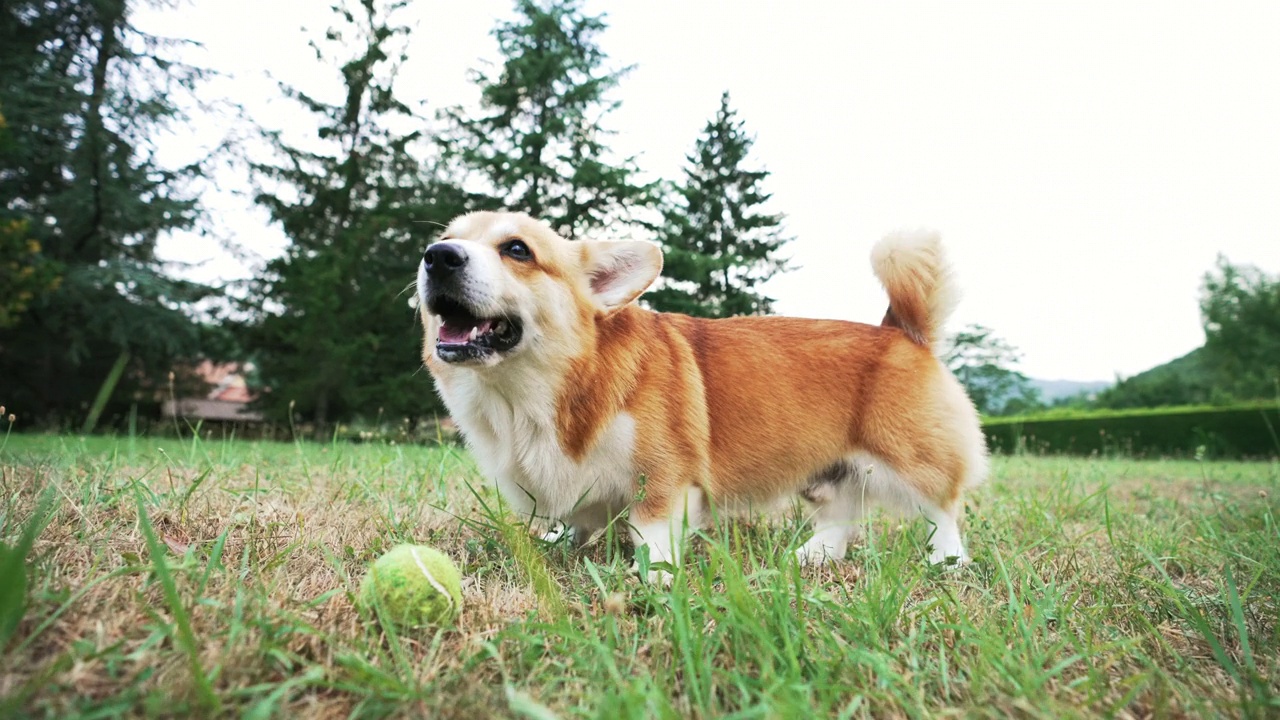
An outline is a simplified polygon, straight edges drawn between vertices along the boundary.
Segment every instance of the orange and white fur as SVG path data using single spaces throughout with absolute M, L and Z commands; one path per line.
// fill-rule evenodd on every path
M 712 320 L 648 311 L 634 302 L 661 274 L 662 252 L 649 242 L 568 241 L 528 215 L 481 212 L 458 217 L 429 248 L 418 271 L 418 302 L 425 331 L 423 356 L 444 401 L 484 473 L 516 510 L 560 523 L 547 539 L 567 533 L 581 543 L 624 510 L 636 549 L 647 544 L 650 560 L 678 564 L 685 533 L 707 517 L 708 503 L 726 507 L 760 506 L 800 495 L 812 505 L 813 536 L 797 551 L 802 563 L 842 559 L 871 502 L 923 515 L 932 525 L 930 561 L 962 564 L 968 559 L 961 536 L 962 492 L 983 480 L 989 463 L 977 413 L 962 387 L 933 352 L 956 295 L 937 235 L 923 232 L 889 235 L 872 249 L 872 265 L 889 296 L 889 309 L 880 325 L 780 317 L 742 317 Z

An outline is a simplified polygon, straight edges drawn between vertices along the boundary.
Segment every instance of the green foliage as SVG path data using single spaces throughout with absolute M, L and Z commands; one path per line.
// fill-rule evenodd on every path
M 950 338 L 948 348 L 942 357 L 944 363 L 963 385 L 979 412 L 985 415 L 1003 415 L 1026 412 L 1042 406 L 1038 393 L 1025 375 L 1013 368 L 1022 358 L 1017 349 L 995 334 L 992 329 L 977 324 L 966 327 Z
M 1231 407 L 1194 406 L 1177 408 L 1158 408 L 1123 411 L 1092 411 L 1064 410 L 1021 417 L 988 419 L 983 425 L 989 447 L 996 451 L 1007 452 L 1023 451 L 1073 454 L 1114 453 L 1136 457 L 1187 457 L 1201 455 L 1220 458 L 1256 458 L 1280 456 L 1280 407 L 1273 403 L 1256 403 Z
M 1232 264 L 1220 255 L 1214 269 L 1204 275 L 1200 303 L 1206 338 L 1205 345 L 1179 358 L 1128 378 L 1120 379 L 1115 386 L 1099 394 L 1095 402 L 1098 407 L 1119 409 L 1209 403 L 1221 404 L 1256 399 L 1274 399 L 1280 396 L 1280 278 L 1269 276 L 1254 266 Z
M 578 0 L 516 0 L 516 20 L 499 23 L 493 32 L 504 60 L 497 74 L 473 73 L 480 90 L 480 114 L 454 107 L 443 114 L 450 128 L 439 138 L 452 174 L 464 179 L 464 186 L 473 191 L 469 202 L 477 209 L 511 208 L 548 221 L 564 237 L 575 238 L 617 223 L 638 222 L 631 211 L 651 203 L 652 187 L 637 181 L 637 167 L 632 159 L 613 160 L 605 141 L 608 133 L 600 123 L 620 104 L 607 98 L 629 68 L 612 71 L 603 69 L 608 59 L 595 40 L 607 26 L 602 17 L 585 14 Z
M 1221 397 L 1221 392 L 1215 392 L 1216 380 L 1204 361 L 1204 349 L 1199 348 L 1179 358 L 1128 378 L 1119 379 L 1115 385 L 1098 393 L 1094 403 L 1095 407 L 1115 409 L 1162 407 L 1208 403 Z
M 36 298 L 57 289 L 61 281 L 56 266 L 44 256 L 40 242 L 30 237 L 30 225 L 26 219 L 12 219 L 0 226 L 0 287 L 5 288 L 0 293 L 0 330 L 15 327 Z M 0 133 L 4 129 L 0 123 Z
M 394 129 L 421 121 L 394 95 L 393 82 L 406 54 L 408 28 L 393 21 L 405 3 L 364 0 L 335 7 L 335 26 L 313 47 L 320 62 L 331 64 L 337 56 L 345 95 L 334 103 L 288 86 L 282 90 L 318 118 L 318 144 L 289 141 L 279 133 L 267 133 L 277 158 L 253 166 L 263 187 L 256 199 L 282 227 L 291 241 L 283 256 L 269 262 L 253 285 L 248 303 L 255 313 L 245 336 L 268 392 L 262 399 L 263 409 L 273 418 L 289 420 L 291 409 L 322 426 L 335 419 L 360 415 L 418 418 L 439 409 L 426 377 L 412 374 L 420 364 L 420 334 L 409 301 L 415 265 L 432 222 L 446 222 L 461 209 L 459 196 L 444 185 L 430 182 L 426 169 L 410 152 L 420 133 L 403 134 Z
M 101 385 L 113 362 L 126 350 L 134 359 L 111 406 L 117 410 L 162 383 L 177 359 L 196 355 L 209 330 L 194 322 L 188 309 L 211 289 L 167 277 L 155 256 L 156 240 L 165 232 L 193 227 L 200 213 L 192 186 L 201 166 L 164 167 L 155 159 L 157 137 L 186 121 L 180 106 L 203 74 L 166 57 L 172 44 L 141 33 L 129 23 L 130 4 L 124 0 L 7 2 L 0 12 L 0 94 L 6 126 L 0 147 L 0 278 L 13 274 L 18 282 L 5 285 L 4 322 L 0 322 L 0 376 L 6 380 L 6 400 L 37 421 L 60 422 L 79 415 Z
M 1234 265 L 1219 255 L 1215 270 L 1205 274 L 1202 291 L 1201 308 L 1206 338 L 1204 349 L 1205 362 L 1231 395 L 1239 399 L 1280 397 L 1280 277 L 1269 275 L 1251 265 Z
M 762 293 L 759 287 L 788 266 L 778 253 L 789 239 L 782 234 L 782 215 L 764 213 L 759 209 L 771 196 L 760 187 L 770 172 L 746 168 L 753 140 L 745 133 L 744 124 L 729 104 L 729 94 L 725 91 L 715 117 L 708 122 L 687 160 L 684 183 L 676 188 L 677 197 L 664 208 L 664 221 L 659 234 L 665 255 L 662 285 L 645 296 L 646 302 L 656 310 L 708 317 L 769 314 L 774 300 Z

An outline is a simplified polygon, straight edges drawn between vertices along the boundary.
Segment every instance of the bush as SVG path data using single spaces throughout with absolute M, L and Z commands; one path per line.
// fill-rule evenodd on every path
M 1280 457 L 1280 404 L 1266 403 L 1217 408 L 1209 407 L 1162 408 L 1141 410 L 1061 413 L 1023 417 L 986 419 L 983 428 L 991 451 L 1006 453 L 1026 451 L 1037 453 L 1080 455 L 1101 454 L 1120 454 L 1135 457 L 1201 457 L 1247 459 Z

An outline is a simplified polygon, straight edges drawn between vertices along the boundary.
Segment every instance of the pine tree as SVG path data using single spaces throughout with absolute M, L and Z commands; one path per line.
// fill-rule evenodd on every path
M 460 200 L 445 186 L 429 184 L 424 166 L 409 150 L 421 133 L 398 133 L 395 127 L 421 123 L 393 91 L 394 78 L 405 59 L 408 28 L 392 21 L 406 1 L 361 0 L 335 6 L 336 20 L 322 42 L 311 42 L 320 63 L 333 63 L 335 55 L 345 57 L 339 68 L 345 94 L 334 103 L 286 86 L 283 92 L 319 118 L 318 143 L 291 144 L 279 133 L 266 134 L 276 151 L 276 160 L 253 165 L 263 188 L 256 198 L 282 226 L 291 243 L 282 256 L 269 262 L 251 291 L 249 304 L 259 309 L 246 334 L 263 383 L 270 389 L 260 402 L 270 417 L 287 418 L 290 411 L 319 425 L 354 416 L 408 417 L 429 413 L 437 403 L 426 378 L 413 374 L 420 364 L 420 336 L 407 302 L 414 271 L 432 222 L 445 222 L 460 210 Z
M 21 282 L 6 286 L 8 315 L 0 327 L 0 370 L 8 406 L 24 408 L 25 416 L 56 424 L 79 420 L 101 388 L 112 401 L 106 416 L 125 409 L 132 400 L 152 400 L 176 362 L 197 355 L 208 334 L 191 316 L 190 305 L 209 294 L 211 289 L 171 278 L 156 257 L 156 241 L 167 232 L 195 227 L 201 212 L 191 185 L 202 173 L 200 165 L 165 167 L 155 158 L 157 138 L 181 128 L 186 119 L 180 107 L 204 74 L 171 59 L 173 44 L 147 35 L 131 26 L 128 0 L 30 0 L 0 5 L 0 112 L 4 116 L 0 153 L 0 260 Z
M 745 133 L 744 124 L 731 108 L 727 91 L 714 118 L 709 121 L 688 158 L 684 183 L 676 188 L 676 199 L 666 207 L 660 237 L 665 255 L 662 286 L 646 295 L 647 304 L 658 310 L 707 317 L 770 314 L 774 300 L 762 293 L 759 287 L 773 276 L 790 268 L 778 254 L 789 238 L 783 235 L 781 215 L 766 213 L 759 208 L 771 198 L 761 187 L 770 172 L 749 169 L 748 155 L 754 141 Z
M 632 159 L 612 160 L 601 121 L 620 104 L 606 97 L 630 68 L 610 72 L 602 69 L 608 58 L 594 40 L 607 27 L 601 16 L 585 15 L 578 0 L 551 0 L 544 5 L 534 0 L 517 0 L 517 19 L 499 24 L 493 31 L 504 59 L 499 74 L 473 74 L 481 92 L 479 118 L 457 107 L 444 113 L 451 130 L 441 140 L 447 156 L 471 183 L 472 203 L 479 208 L 520 210 L 550 222 L 563 235 L 571 238 L 617 221 L 640 222 L 630 211 L 650 203 L 651 186 L 637 182 L 637 169 Z

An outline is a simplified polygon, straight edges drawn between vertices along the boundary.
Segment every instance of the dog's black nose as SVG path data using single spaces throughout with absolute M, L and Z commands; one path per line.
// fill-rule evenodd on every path
M 466 265 L 468 259 L 466 251 L 462 246 L 456 244 L 444 242 L 431 245 L 424 253 L 423 262 L 428 275 L 436 277 L 444 277 L 454 273 Z

